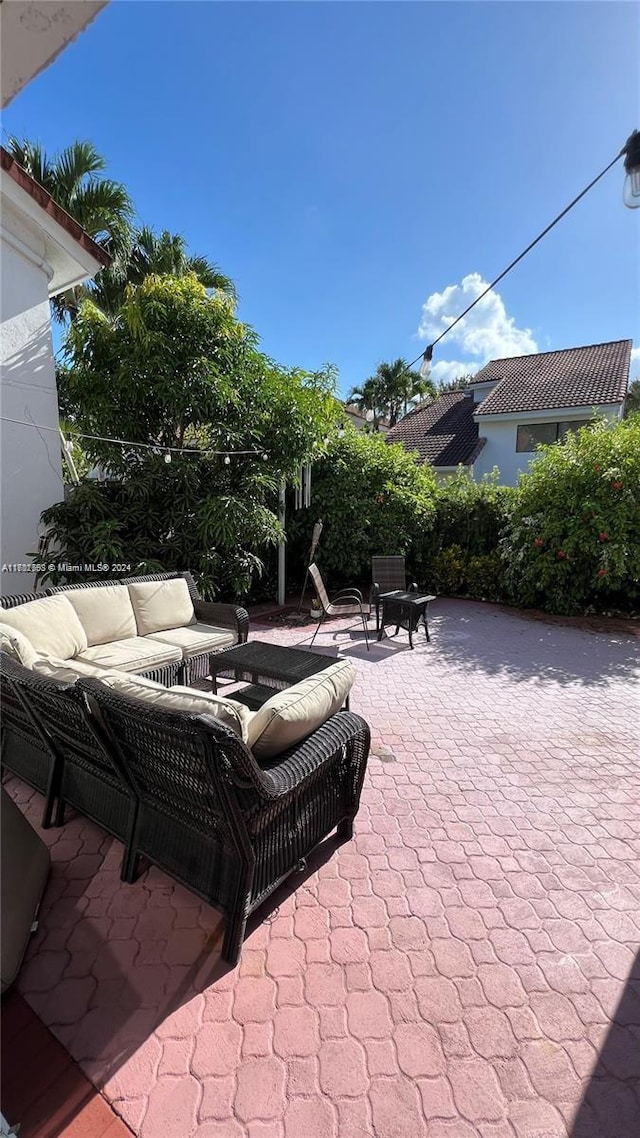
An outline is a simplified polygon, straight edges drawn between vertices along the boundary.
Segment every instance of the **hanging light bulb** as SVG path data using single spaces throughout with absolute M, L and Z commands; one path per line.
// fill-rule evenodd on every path
M 170 464 L 172 462 L 172 458 L 171 453 L 167 451 L 164 456 L 164 461 L 166 464 Z
M 224 458 L 224 464 L 226 465 L 230 465 L 231 461 L 230 455 L 226 454 Z
M 626 173 L 623 191 L 624 204 L 629 208 L 640 208 L 640 131 L 635 130 L 628 139 L 623 151 L 625 155 L 624 165 Z
M 433 345 L 428 345 L 423 355 L 419 371 L 422 378 L 426 379 L 430 375 L 433 350 Z

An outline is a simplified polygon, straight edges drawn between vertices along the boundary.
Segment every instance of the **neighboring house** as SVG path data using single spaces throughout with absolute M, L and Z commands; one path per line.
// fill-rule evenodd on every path
M 628 385 L 632 340 L 624 340 L 595 345 L 490 361 L 463 391 L 445 393 L 429 406 L 409 414 L 387 434 L 387 442 L 401 442 L 408 450 L 417 450 L 422 458 L 433 466 L 438 476 L 449 476 L 460 463 L 477 479 L 498 467 L 501 485 L 516 485 L 518 471 L 526 470 L 539 444 L 555 442 L 589 421 L 594 412 L 611 419 L 621 419 Z
M 2 220 L 0 229 L 2 270 L 0 311 L 1 327 L 1 441 L 0 558 L 3 570 L 0 576 L 0 593 L 30 591 L 35 577 L 21 568 L 31 560 L 28 555 L 37 551 L 41 511 L 64 498 L 61 464 L 61 445 L 49 299 L 90 278 L 109 261 L 109 256 L 82 229 L 2 148 L 1 152 L 0 185 Z
M 363 431 L 369 429 L 371 426 L 372 419 L 367 417 L 367 413 L 363 412 L 359 407 L 354 404 L 350 404 L 344 403 L 344 409 L 351 423 L 359 430 Z M 389 425 L 388 420 L 384 419 L 379 422 L 379 431 L 384 434 L 389 430 Z
M 386 434 L 387 443 L 402 443 L 408 451 L 417 451 L 423 461 L 433 466 L 438 477 L 454 474 L 460 464 L 466 467 L 472 467 L 484 443 L 479 438 L 478 428 L 474 418 L 475 405 L 467 390 L 446 392 L 426 406 L 411 411 Z

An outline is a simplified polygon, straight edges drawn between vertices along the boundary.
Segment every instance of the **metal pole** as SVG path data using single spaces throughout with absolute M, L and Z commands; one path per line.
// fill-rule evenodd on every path
M 277 602 L 279 606 L 284 606 L 285 602 L 286 588 L 286 577 L 285 542 L 281 541 L 278 548 L 278 583 Z M 282 482 L 279 493 L 279 520 L 284 530 L 286 519 L 286 483 Z

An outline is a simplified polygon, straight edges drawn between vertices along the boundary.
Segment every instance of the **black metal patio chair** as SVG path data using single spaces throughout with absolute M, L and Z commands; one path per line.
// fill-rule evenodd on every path
M 376 625 L 376 631 L 379 631 L 380 613 L 380 594 L 398 590 L 415 592 L 419 588 L 414 581 L 407 588 L 405 562 L 404 556 L 372 556 L 371 563 L 372 582 L 371 589 L 371 604 L 375 607 Z

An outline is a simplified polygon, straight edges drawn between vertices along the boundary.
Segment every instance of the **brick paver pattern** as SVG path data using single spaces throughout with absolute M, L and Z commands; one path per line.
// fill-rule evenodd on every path
M 54 864 L 40 923 L 18 985 L 24 996 L 140 1138 L 604 1138 L 632 1138 L 640 1133 L 640 984 L 635 957 L 640 939 L 639 729 L 636 640 L 533 621 L 491 606 L 445 600 L 433 606 L 432 644 L 418 634 L 416 651 L 408 652 L 405 633 L 365 651 L 361 634 L 333 623 L 315 644 L 356 659 L 359 672 L 351 703 L 372 725 L 373 749 L 353 840 L 331 850 L 291 882 L 246 939 L 239 967 L 227 972 L 218 964 L 222 917 L 153 867 L 132 887 L 119 883 L 120 845 L 80 817 L 46 833 Z M 251 635 L 288 644 L 307 643 L 312 631 L 261 624 Z M 13 779 L 11 790 L 35 822 L 42 806 L 40 797 Z

